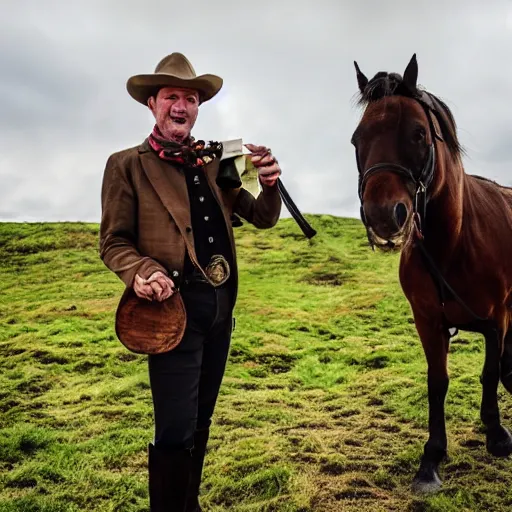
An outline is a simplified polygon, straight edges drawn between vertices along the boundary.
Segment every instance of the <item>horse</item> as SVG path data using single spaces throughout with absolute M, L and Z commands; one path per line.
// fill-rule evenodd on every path
M 417 85 L 418 63 L 414 54 L 403 74 L 379 72 L 369 81 L 354 61 L 359 89 L 359 104 L 365 109 L 352 137 L 359 174 L 359 194 L 362 218 L 371 246 L 386 251 L 400 251 L 399 279 L 403 293 L 410 304 L 416 329 L 422 344 L 427 364 L 428 408 L 428 438 L 411 488 L 420 493 L 438 491 L 442 485 L 438 467 L 448 454 L 444 406 L 449 384 L 447 362 L 450 340 L 458 330 L 477 332 L 485 337 L 485 357 L 480 380 L 482 387 L 480 417 L 485 428 L 486 448 L 492 455 L 505 457 L 512 453 L 512 435 L 501 423 L 497 393 L 500 379 L 507 391 L 512 392 L 512 189 L 482 177 L 466 174 L 462 161 L 464 150 L 458 140 L 456 122 L 448 106 L 438 97 Z

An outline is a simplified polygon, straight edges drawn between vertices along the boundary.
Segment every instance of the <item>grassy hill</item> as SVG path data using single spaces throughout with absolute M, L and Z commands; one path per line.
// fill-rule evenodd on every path
M 323 216 L 308 217 L 320 234 L 308 243 L 290 219 L 282 220 L 274 230 L 260 232 L 246 225 L 237 230 L 240 265 L 240 289 L 231 354 L 216 413 L 206 465 L 203 502 L 207 511 L 327 512 L 340 511 L 505 511 L 512 506 L 512 462 L 488 456 L 479 420 L 480 387 L 478 377 L 484 360 L 482 339 L 463 333 L 453 340 L 450 361 L 451 382 L 446 406 L 450 459 L 442 468 L 444 492 L 432 497 L 417 497 L 408 490 L 427 436 L 426 364 L 407 303 L 397 281 L 398 255 L 371 253 L 360 221 Z M 146 445 L 152 439 L 152 408 L 145 357 L 128 352 L 116 339 L 113 329 L 114 312 L 124 285 L 100 261 L 97 254 L 98 226 L 91 224 L 5 224 L 0 225 L 0 512 L 147 511 Z M 510 425 L 512 401 L 500 387 L 503 420 Z

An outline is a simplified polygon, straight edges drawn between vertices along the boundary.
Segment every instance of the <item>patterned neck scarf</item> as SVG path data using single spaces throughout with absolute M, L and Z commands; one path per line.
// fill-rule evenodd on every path
M 201 140 L 195 141 L 195 139 L 189 136 L 184 144 L 169 141 L 165 139 L 156 125 L 155 125 L 148 139 L 149 144 L 159 157 L 163 160 L 193 168 L 203 167 L 215 158 L 220 158 L 223 150 L 222 143 L 210 141 L 208 144 Z

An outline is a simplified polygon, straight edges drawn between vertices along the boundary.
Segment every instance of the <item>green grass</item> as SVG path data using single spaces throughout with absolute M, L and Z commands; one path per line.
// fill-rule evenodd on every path
M 478 378 L 483 362 L 483 343 L 479 337 L 463 333 L 453 339 L 450 361 L 451 380 L 446 409 L 450 459 L 442 466 L 443 492 L 431 497 L 414 496 L 409 487 L 427 436 L 426 364 L 407 302 L 397 280 L 398 255 L 371 252 L 360 221 L 323 216 L 308 217 L 320 234 L 308 242 L 291 220 L 283 220 L 271 231 L 258 231 L 246 225 L 236 231 L 240 266 L 240 289 L 230 359 L 218 403 L 206 463 L 202 502 L 206 511 L 275 512 L 388 511 L 506 511 L 512 507 L 512 463 L 487 455 L 479 417 L 480 389 Z M 116 339 L 113 328 L 114 312 L 124 285 L 97 258 L 98 225 L 78 223 L 42 224 L 0 224 L 0 512 L 148 511 L 146 447 L 152 436 L 152 408 L 145 357 L 129 353 Z M 506 424 L 510 424 L 512 400 L 500 389 L 501 412 Z

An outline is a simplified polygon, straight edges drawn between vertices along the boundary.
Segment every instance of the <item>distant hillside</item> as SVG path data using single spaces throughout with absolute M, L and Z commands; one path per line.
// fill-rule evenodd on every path
M 447 408 L 450 460 L 443 466 L 444 492 L 434 497 L 416 497 L 408 490 L 427 436 L 426 364 L 408 306 L 397 280 L 398 254 L 372 253 L 359 220 L 313 215 L 307 217 L 320 234 L 308 242 L 291 219 L 282 220 L 274 230 L 259 231 L 246 224 L 236 230 L 240 268 L 240 289 L 231 354 L 215 417 L 210 449 L 207 456 L 203 502 L 207 511 L 330 512 L 511 510 L 512 498 L 512 462 L 488 457 L 479 420 L 480 385 L 477 379 L 484 360 L 481 339 L 463 334 L 453 340 L 450 363 L 451 379 Z M 0 512 L 147 511 L 146 445 L 152 438 L 152 410 L 145 357 L 129 353 L 115 337 L 112 318 L 124 285 L 98 260 L 98 225 L 81 223 L 43 224 L 2 223 L 0 231 Z M 501 399 L 504 422 L 510 424 L 512 402 L 508 395 Z

